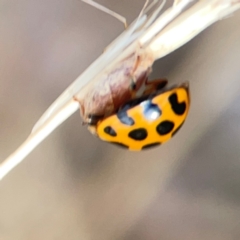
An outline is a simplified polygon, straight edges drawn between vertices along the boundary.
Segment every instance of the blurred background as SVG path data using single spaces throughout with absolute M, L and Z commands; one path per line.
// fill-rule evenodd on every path
M 79 113 L 75 114 L 63 124 L 52 134 L 0 183 L 0 240 L 54 240 L 80 240 L 109 240 L 113 239 L 122 240 L 201 240 L 240 240 L 240 104 L 240 69 L 239 65 L 240 51 L 240 11 L 233 15 L 213 25 L 186 45 L 155 63 L 153 77 L 167 77 L 171 83 L 189 81 L 191 93 L 191 107 L 189 117 L 180 132 L 169 142 L 158 148 L 141 152 L 129 152 L 100 141 L 89 133 L 81 124 Z M 0 157 L 1 161 L 17 148 L 27 137 L 33 125 L 48 107 L 70 83 L 100 55 L 105 47 L 123 31 L 123 25 L 111 17 L 77 0 L 0 0 Z M 144 4 L 144 0 L 101 0 L 97 1 L 125 16 L 129 22 L 135 19 Z

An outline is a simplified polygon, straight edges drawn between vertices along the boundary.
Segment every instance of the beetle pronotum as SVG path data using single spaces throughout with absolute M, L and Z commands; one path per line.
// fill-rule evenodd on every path
M 162 14 L 158 16 L 159 6 L 149 17 L 145 14 L 139 17 L 135 23 L 133 24 L 108 46 L 107 50 L 86 70 L 78 77 L 50 107 L 40 119 L 34 127 L 31 133 L 25 142 L 0 165 L 0 180 L 19 163 L 43 140 L 58 126 L 76 111 L 79 107 L 78 103 L 74 101 L 73 96 L 80 98 L 90 91 L 95 82 L 104 77 L 104 74 L 111 72 L 122 64 L 123 59 L 129 58 L 131 56 L 147 56 L 147 61 L 143 62 L 141 66 L 145 66 L 150 67 L 153 62 L 162 57 L 170 53 L 187 42 L 210 25 L 215 22 L 227 16 L 240 8 L 240 0 L 203 0 L 199 1 L 185 0 L 175 0 L 174 5 Z M 190 3 L 191 7 L 181 14 Z

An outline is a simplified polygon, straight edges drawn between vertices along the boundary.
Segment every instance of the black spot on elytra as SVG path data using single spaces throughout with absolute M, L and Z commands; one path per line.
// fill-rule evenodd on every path
M 133 139 L 138 141 L 142 141 L 142 140 L 146 139 L 147 135 L 147 130 L 143 128 L 139 128 L 134 130 L 133 130 L 130 132 L 129 132 L 128 136 Z
M 186 110 L 186 104 L 185 102 L 179 103 L 178 100 L 177 95 L 178 94 L 174 93 L 169 97 L 169 101 L 171 105 L 173 111 L 178 115 L 183 115 Z
M 126 149 L 130 148 L 126 145 L 121 143 L 115 142 L 110 142 L 110 143 L 122 148 Z
M 133 119 L 127 115 L 126 111 L 121 111 L 117 113 L 117 116 L 118 118 L 121 122 L 122 123 L 126 125 L 131 126 L 135 124 L 133 123 L 135 123 Z
M 165 135 L 169 133 L 173 130 L 174 126 L 174 123 L 170 121 L 165 121 L 161 122 L 161 123 L 157 125 L 156 129 L 159 135 Z
M 161 143 L 159 142 L 155 142 L 157 143 L 153 143 L 145 145 L 142 147 L 143 150 L 148 149 L 161 145 Z
M 184 122 L 172 133 L 172 137 L 179 131 L 182 126 L 183 126 Z
M 104 132 L 109 135 L 114 137 L 118 135 L 117 134 L 116 132 L 112 127 L 108 126 L 104 128 Z

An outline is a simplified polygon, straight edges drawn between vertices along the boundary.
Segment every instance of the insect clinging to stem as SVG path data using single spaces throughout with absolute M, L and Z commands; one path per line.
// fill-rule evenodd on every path
M 149 82 L 148 77 L 151 72 L 154 61 L 155 60 L 150 51 L 145 51 L 141 44 L 137 42 L 138 45 L 134 52 L 126 57 L 113 68 L 115 70 L 105 71 L 102 77 L 95 82 L 82 89 L 81 96 L 74 96 L 74 99 L 79 102 L 80 112 L 84 123 L 87 124 L 90 131 L 105 141 L 116 142 L 122 145 L 129 146 L 129 150 L 140 150 L 148 145 L 153 146 L 152 142 L 157 140 L 159 145 L 169 139 L 170 133 L 180 126 L 186 118 L 187 116 L 189 105 L 189 91 L 188 87 L 185 87 L 186 93 L 183 100 L 187 107 L 184 112 L 184 117 L 180 120 L 181 124 L 178 124 L 170 129 L 165 129 L 169 134 L 168 138 L 163 138 L 158 135 L 150 134 L 147 141 L 143 138 L 133 139 L 128 133 L 119 138 L 124 129 L 129 132 L 134 131 L 137 133 L 137 129 L 144 129 L 144 131 L 152 132 L 150 128 L 157 128 L 154 124 L 158 121 L 159 125 L 162 118 L 169 118 L 169 122 L 173 123 L 176 118 L 177 120 L 176 114 L 173 116 L 174 111 L 170 112 L 167 108 L 167 95 L 162 89 L 162 93 L 158 91 L 160 87 L 164 87 L 166 84 L 166 80 L 161 80 L 161 79 Z M 158 120 L 153 121 L 145 118 L 144 111 L 141 106 L 144 103 L 139 101 L 142 97 L 150 99 L 153 94 L 159 94 L 157 105 L 159 113 Z M 117 117 L 123 112 L 120 109 L 129 101 L 138 101 L 138 105 L 133 107 L 138 109 L 137 112 L 132 109 L 128 109 L 125 113 L 126 116 L 134 112 L 132 116 L 133 120 L 131 126 L 122 121 L 122 118 Z M 114 131 L 115 139 L 110 133 L 106 138 L 106 131 L 100 130 L 102 127 L 104 122 L 108 122 L 109 125 L 105 127 Z M 147 0 L 138 18 L 139 19 L 147 6 L 148 2 Z M 179 91 L 176 87 L 176 97 L 179 98 Z M 113 122 L 113 119 L 121 120 L 117 124 Z M 149 105 L 149 111 L 153 110 Z M 161 127 L 167 126 L 162 123 Z M 176 103 L 178 103 L 178 99 L 176 99 Z M 93 1 L 90 2 L 92 5 Z

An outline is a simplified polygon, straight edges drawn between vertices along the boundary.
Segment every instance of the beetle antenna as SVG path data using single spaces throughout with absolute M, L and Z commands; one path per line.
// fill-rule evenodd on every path
M 115 12 L 111 10 L 96 2 L 92 0 L 81 0 L 81 1 L 86 3 L 106 13 L 114 17 L 124 24 L 124 27 L 127 28 L 128 26 L 126 19 L 126 18 Z

